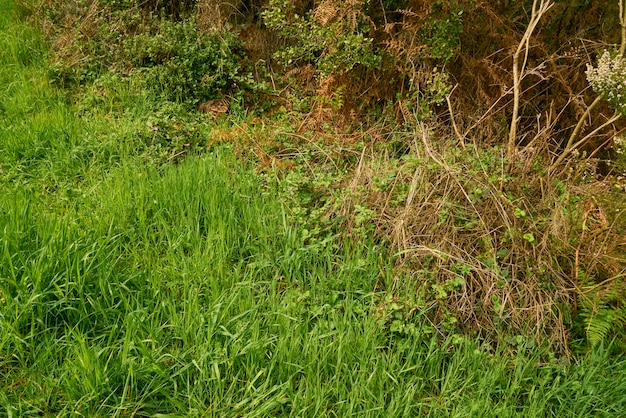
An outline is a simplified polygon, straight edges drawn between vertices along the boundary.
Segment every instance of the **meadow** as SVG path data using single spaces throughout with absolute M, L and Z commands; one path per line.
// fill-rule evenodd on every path
M 180 158 L 178 149 L 165 149 L 151 129 L 159 105 L 131 83 L 113 80 L 106 86 L 115 93 L 89 107 L 79 105 L 49 81 L 48 44 L 12 0 L 0 0 L 0 412 L 7 417 L 51 416 L 256 417 L 282 416 L 339 417 L 444 417 L 621 416 L 626 410 L 626 362 L 609 340 L 567 358 L 520 336 L 502 344 L 483 344 L 482 339 L 454 333 L 443 335 L 419 311 L 406 315 L 406 303 L 416 297 L 409 286 L 401 287 L 392 299 L 385 291 L 403 278 L 394 268 L 394 254 L 374 238 L 354 240 L 349 236 L 332 237 L 341 245 L 309 240 L 302 217 L 294 217 L 278 181 L 260 175 L 253 162 L 244 160 L 229 143 L 193 146 Z M 216 126 L 204 121 L 195 122 L 193 135 L 208 136 Z M 403 332 L 393 327 L 395 318 L 402 317 Z

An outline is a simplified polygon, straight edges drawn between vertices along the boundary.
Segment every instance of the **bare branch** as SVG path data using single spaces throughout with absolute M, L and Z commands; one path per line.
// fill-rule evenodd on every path
M 517 127 L 519 120 L 519 105 L 521 92 L 520 87 L 521 81 L 524 77 L 528 54 L 530 47 L 530 39 L 539 22 L 543 16 L 554 4 L 549 0 L 534 0 L 533 3 L 530 21 L 513 57 L 513 82 L 514 104 L 512 119 L 510 128 L 507 152 L 510 162 L 515 154 L 517 134 Z M 520 56 L 524 51 L 524 57 L 522 65 L 520 67 Z

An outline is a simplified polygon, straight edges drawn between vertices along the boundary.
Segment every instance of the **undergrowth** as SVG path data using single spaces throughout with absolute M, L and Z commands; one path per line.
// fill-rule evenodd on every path
M 311 68 L 313 88 L 297 93 L 304 80 L 272 79 L 273 87 L 249 76 L 245 49 L 232 34 L 199 31 L 188 12 L 192 2 L 147 2 L 144 9 L 125 1 L 41 3 L 39 8 L 0 1 L 0 78 L 4 94 L 0 101 L 0 404 L 8 416 L 500 416 L 615 416 L 625 409 L 624 316 L 624 198 L 620 155 L 613 157 L 609 177 L 597 177 L 604 160 L 577 155 L 557 170 L 551 170 L 553 147 L 538 137 L 527 141 L 512 161 L 501 148 L 469 139 L 437 118 L 452 91 L 447 73 L 409 73 L 426 81 L 356 124 L 351 86 L 343 83 L 352 72 L 373 76 L 359 65 L 344 65 L 341 77 L 323 77 Z M 442 6 L 419 14 L 436 19 L 419 32 L 430 41 L 428 54 L 451 60 L 463 13 L 442 1 Z M 323 25 L 323 16 L 344 26 L 354 17 L 356 33 L 366 34 L 367 14 L 383 18 L 372 10 L 332 8 L 328 1 L 329 15 L 306 14 L 307 25 Z M 402 20 L 401 2 L 381 2 L 393 10 L 388 19 Z M 211 111 L 219 105 L 226 103 L 226 111 L 195 112 L 194 107 L 206 100 Z M 454 12 L 453 33 L 446 35 L 444 18 Z M 327 44 L 315 54 L 332 54 L 337 45 Z M 49 22 L 43 38 L 33 22 Z M 266 95 L 271 103 L 249 106 Z M 190 50 L 203 60 L 183 59 Z M 334 36 L 317 27 L 327 40 Z M 416 15 L 403 24 L 416 25 Z
M 209 143 L 230 142 L 241 158 L 256 158 L 259 172 L 279 188 L 282 199 L 288 201 L 292 215 L 306 225 L 305 239 L 324 248 L 339 244 L 347 237 L 361 242 L 373 238 L 390 251 L 398 276 L 391 285 L 377 284 L 392 298 L 396 288 L 413 289 L 429 319 L 437 331 L 449 335 L 470 335 L 494 342 L 515 335 L 529 337 L 556 350 L 568 352 L 569 343 L 580 349 L 580 341 L 586 338 L 592 346 L 611 336 L 621 336 L 623 321 L 624 270 L 622 210 L 625 198 L 616 195 L 607 181 L 596 179 L 592 163 L 583 161 L 564 178 L 551 174 L 543 162 L 546 157 L 539 148 L 511 168 L 503 150 L 470 144 L 464 148 L 441 140 L 424 124 L 415 125 L 415 131 L 385 131 L 386 126 L 341 138 L 334 134 L 296 133 L 282 122 L 271 125 L 253 123 L 211 131 Z M 613 196 L 610 205 L 598 199 L 598 195 Z
M 483 4 L 441 2 L 417 9 L 396 2 L 374 6 L 357 0 L 343 4 L 330 0 L 309 6 L 279 0 L 250 10 L 252 21 L 233 20 L 233 25 L 203 26 L 210 4 L 180 4 L 170 13 L 162 5 L 125 2 L 33 2 L 31 20 L 41 26 L 51 43 L 49 79 L 66 90 L 83 116 L 102 115 L 107 122 L 73 126 L 71 131 L 26 127 L 27 132 L 9 133 L 7 152 L 20 164 L 7 165 L 6 178 L 15 183 L 37 168 L 55 167 L 42 187 L 45 194 L 60 188 L 77 191 L 63 176 L 73 169 L 77 181 L 89 170 L 99 171 L 91 162 L 120 164 L 126 155 L 158 165 L 176 163 L 226 142 L 242 160 L 256 159 L 257 168 L 290 206 L 290 214 L 304 224 L 303 240 L 325 249 L 342 247 L 346 240 L 374 241 L 388 248 L 398 271 L 408 272 L 409 284 L 428 304 L 429 319 L 441 333 L 476 335 L 494 341 L 507 334 L 529 336 L 567 354 L 569 343 L 586 337 L 591 346 L 619 333 L 624 319 L 624 256 L 622 200 L 609 190 L 611 178 L 616 188 L 623 186 L 618 140 L 612 160 L 599 157 L 600 147 L 588 158 L 570 143 L 577 139 L 573 132 L 560 156 L 551 137 L 561 117 L 550 113 L 532 129 L 525 125 L 524 141 L 514 138 L 505 156 L 499 148 L 471 138 L 480 129 L 496 129 L 489 110 L 466 130 L 467 114 L 455 122 L 452 77 L 446 66 L 455 58 L 467 11 L 478 14 L 494 12 Z M 256 54 L 246 33 L 261 33 L 263 26 L 282 37 L 272 54 L 279 62 L 248 59 Z M 367 93 L 355 95 L 359 78 L 372 83 Z M 87 144 L 92 133 L 107 138 L 97 147 Z M 127 119 L 110 133 L 103 132 L 122 115 Z M 391 69 L 385 62 L 392 62 L 399 76 L 388 79 Z M 387 101 L 395 86 L 395 98 L 383 106 L 370 100 Z M 524 70 L 518 82 L 540 70 Z M 65 107 L 57 119 L 71 117 Z M 600 166 L 609 167 L 609 176 L 600 173 Z M 45 151 L 48 142 L 56 154 Z M 589 134 L 576 144 L 588 143 Z M 193 112 L 194 106 L 206 115 Z

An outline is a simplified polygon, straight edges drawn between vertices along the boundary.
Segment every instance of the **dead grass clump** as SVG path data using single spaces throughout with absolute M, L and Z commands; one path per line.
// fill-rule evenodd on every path
M 259 8 L 262 1 L 224 0 L 198 0 L 195 10 L 198 29 L 202 32 L 213 30 L 224 30 L 226 24 L 233 24 L 243 20 L 247 16 L 251 15 L 254 11 L 250 8 L 256 9 Z
M 409 286 L 425 295 L 430 319 L 443 331 L 451 327 L 492 339 L 502 334 L 531 336 L 566 352 L 573 333 L 580 334 L 583 325 L 595 325 L 588 319 L 590 310 L 599 303 L 598 292 L 626 295 L 623 280 L 626 264 L 623 249 L 626 239 L 614 230 L 610 215 L 595 197 L 604 183 L 594 180 L 582 181 L 583 169 L 567 178 L 548 174 L 544 164 L 548 157 L 543 149 L 528 150 L 509 171 L 502 149 L 485 150 L 471 145 L 464 151 L 448 143 L 437 146 L 426 127 L 421 126 L 408 154 L 399 161 L 385 158 L 381 153 L 364 153 L 350 187 L 359 190 L 369 209 L 376 213 L 377 235 L 389 238 L 396 249 L 398 267 L 411 277 Z M 581 307 L 581 299 L 585 300 L 586 307 Z

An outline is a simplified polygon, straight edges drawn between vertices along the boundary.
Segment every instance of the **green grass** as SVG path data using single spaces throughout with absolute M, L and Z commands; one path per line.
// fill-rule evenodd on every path
M 116 114 L 106 108 L 83 112 L 47 81 L 45 42 L 12 11 L 11 1 L 0 1 L 0 70 L 3 114 L 0 125 L 0 409 L 6 416 L 237 416 L 254 417 L 278 416 L 395 417 L 618 416 L 626 410 L 626 360 L 608 357 L 611 350 L 599 348 L 567 366 L 529 345 L 490 349 L 466 338 L 439 338 L 418 315 L 405 320 L 415 325 L 416 333 L 394 333 L 380 314 L 386 310 L 385 295 L 376 290 L 394 281 L 392 263 L 371 243 L 330 247 L 308 242 L 275 190 L 223 146 L 172 164 L 138 133 L 152 117 L 144 100 L 130 85 L 112 84 L 126 102 L 110 104 L 130 111 Z
M 53 213 L 35 197 L 16 192 L 4 199 L 0 209 L 2 300 L 2 333 L 0 341 L 1 405 L 16 416 L 32 414 L 102 416 L 170 414 L 184 416 L 419 416 L 589 416 L 592 412 L 614 417 L 625 405 L 624 363 L 593 356 L 572 367 L 553 365 L 535 367 L 541 356 L 528 350 L 509 358 L 481 349 L 469 341 L 442 341 L 427 335 L 400 336 L 389 333 L 373 312 L 375 295 L 370 292 L 381 273 L 376 255 L 357 250 L 323 254 L 302 244 L 296 230 L 285 221 L 284 209 L 247 170 L 237 169 L 227 150 L 160 170 L 150 167 L 127 166 L 117 170 L 88 197 L 76 200 L 61 213 Z

